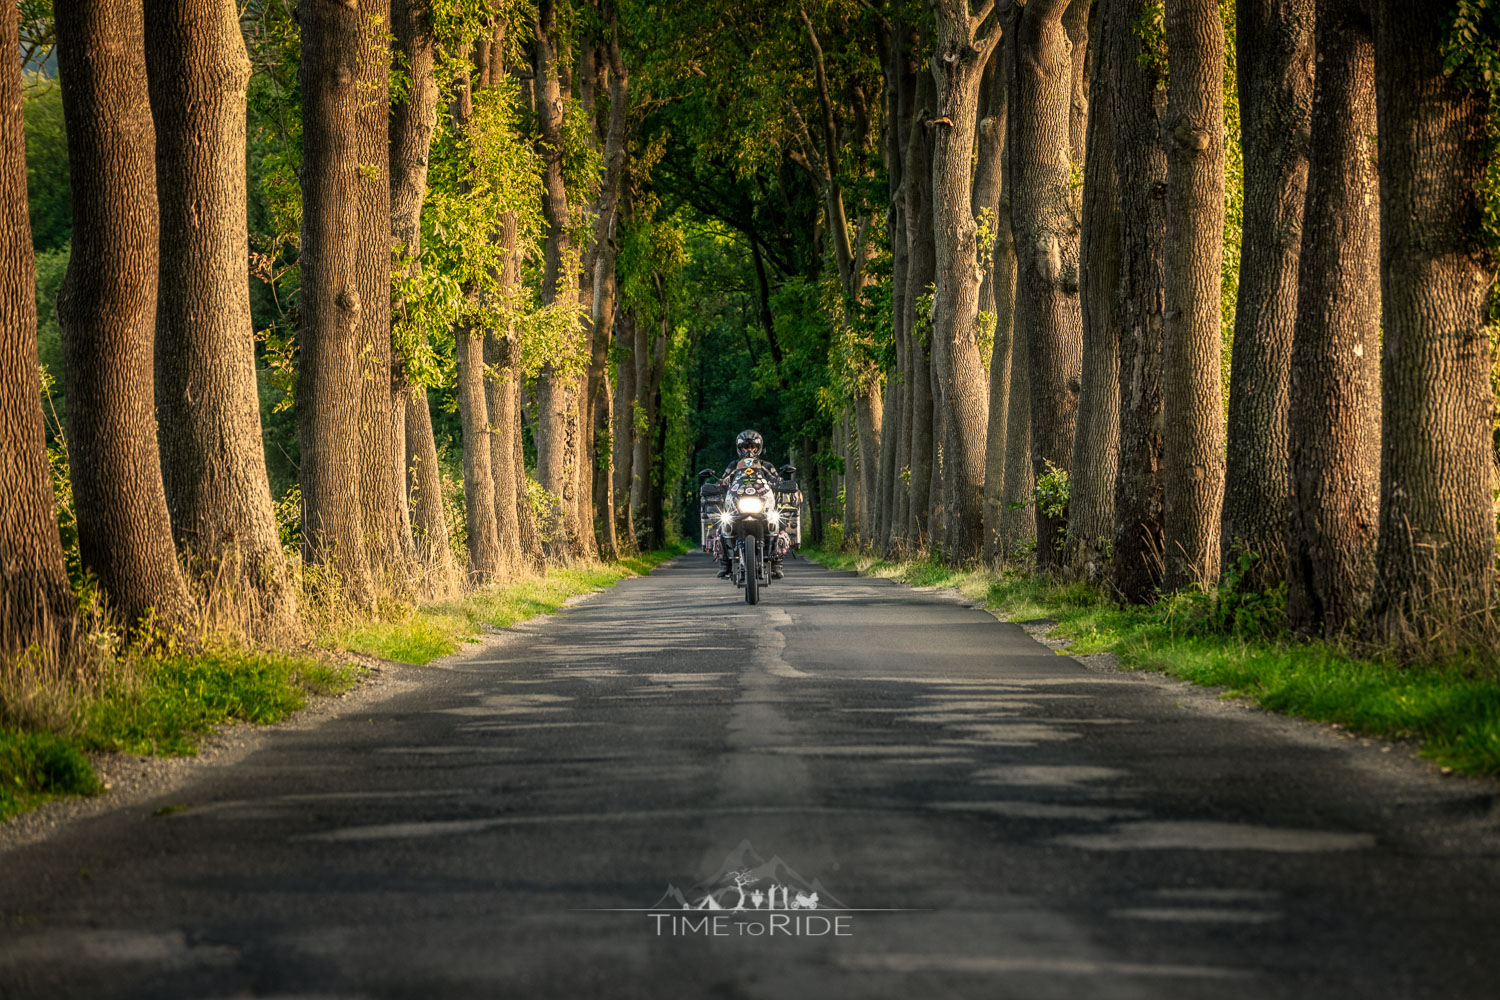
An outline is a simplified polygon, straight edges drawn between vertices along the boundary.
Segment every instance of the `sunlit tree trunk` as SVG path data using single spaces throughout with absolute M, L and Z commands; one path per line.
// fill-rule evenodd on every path
M 1313 80 L 1313 44 L 1314 0 L 1237 0 L 1237 64 L 1244 166 L 1244 216 L 1230 383 L 1226 480 L 1221 537 L 1223 571 L 1238 570 L 1239 556 L 1249 559 L 1239 585 L 1248 590 L 1271 590 L 1285 577 L 1286 503 L 1291 491 L 1288 476 L 1288 400 L 1307 171 Z
M 420 272 L 421 208 L 426 192 L 431 139 L 436 122 L 437 91 L 433 75 L 434 43 L 423 0 L 393 0 L 391 10 L 393 42 L 409 77 L 406 100 L 392 105 L 389 129 L 390 226 L 392 240 L 407 275 Z M 427 490 L 436 498 L 437 485 L 436 452 L 424 390 L 415 395 L 406 378 L 404 357 L 392 356 L 392 393 L 391 450 L 397 464 L 396 498 L 398 539 L 404 551 L 424 565 L 434 591 L 444 591 L 450 586 L 453 567 L 441 505 L 422 501 Z M 417 520 L 414 526 L 408 496 L 415 475 L 429 484 L 418 489 Z M 418 426 L 408 426 L 414 414 Z
M 9 58 L 0 67 L 0 494 L 6 498 L 0 514 L 0 657 L 8 657 L 32 647 L 53 655 L 62 651 L 73 636 L 76 614 L 56 520 L 40 393 L 34 260 L 27 204 L 23 80 L 18 59 Z M 0 10 L 0 47 L 13 54 L 18 50 L 18 7 L 7 3 Z
M 129 626 L 149 617 L 168 626 L 185 622 L 191 602 L 176 559 L 158 452 L 152 385 L 154 328 L 159 256 L 153 132 L 144 53 L 143 12 L 138 4 L 63 4 L 56 11 L 57 45 L 68 146 L 74 226 L 72 252 L 57 308 L 63 343 L 69 461 L 81 557 L 95 575 L 112 610 Z
M 1015 264 L 1008 140 L 1009 126 L 1009 97 L 1014 75 L 1013 17 L 990 63 L 994 78 L 989 116 L 997 171 L 1000 180 L 992 226 L 995 240 L 986 286 L 981 292 L 981 309 L 988 298 L 995 318 L 989 370 L 989 393 L 982 557 L 986 564 L 998 564 L 1003 554 L 1004 496 L 1008 424 L 1011 402 L 1010 396 L 1015 294 Z
M 577 252 L 568 233 L 569 205 L 562 174 L 563 142 L 563 95 L 558 72 L 556 0 L 539 0 L 534 35 L 534 88 L 540 138 L 539 151 L 545 164 L 543 205 L 547 234 L 541 294 L 544 306 L 577 301 Z M 537 376 L 538 422 L 537 450 L 539 483 L 557 501 L 556 524 L 550 532 L 549 555 L 571 556 L 576 550 L 580 527 L 576 522 L 576 469 L 569 464 L 576 452 L 578 424 L 577 380 L 550 361 Z M 565 335 L 569 338 L 582 337 L 582 327 Z
M 634 551 L 637 547 L 631 500 L 634 470 L 633 459 L 635 444 L 635 383 L 637 367 L 635 352 L 636 335 L 634 313 L 622 310 L 618 318 L 618 340 L 616 394 L 613 410 L 613 463 L 616 528 L 619 544 L 628 551 Z
M 256 379 L 248 278 L 245 153 L 246 92 L 250 71 L 235 6 L 230 0 L 149 0 L 145 5 L 146 57 L 156 137 L 156 183 L 160 209 L 159 270 L 154 359 L 157 432 L 165 492 L 177 546 L 192 557 L 194 570 L 213 582 L 214 607 L 256 632 L 278 632 L 295 626 L 296 594 L 289 580 L 267 478 Z
M 1429 645 L 1445 633 L 1447 642 L 1484 638 L 1494 595 L 1495 530 L 1492 434 L 1493 409 L 1484 299 L 1495 277 L 1495 263 L 1484 248 L 1479 181 L 1486 165 L 1485 101 L 1445 74 L 1440 42 L 1453 7 L 1443 2 L 1398 3 L 1376 0 L 1375 54 L 1379 139 L 1382 320 L 1382 414 L 1380 533 L 1374 613 L 1376 632 L 1388 641 Z
M 373 596 L 361 501 L 361 317 L 366 308 L 386 309 L 384 295 L 375 304 L 361 301 L 359 265 L 359 92 L 356 80 L 361 29 L 359 11 L 313 0 L 302 0 L 298 9 L 303 38 L 299 80 L 303 102 L 303 142 L 299 367 L 295 399 L 301 446 L 304 558 L 334 568 L 347 593 L 359 603 L 371 603 Z

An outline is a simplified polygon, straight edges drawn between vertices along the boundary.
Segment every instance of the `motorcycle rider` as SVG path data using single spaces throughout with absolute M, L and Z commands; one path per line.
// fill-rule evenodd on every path
M 736 449 L 739 459 L 726 468 L 720 482 L 726 485 L 734 473 L 751 468 L 775 484 L 781 478 L 778 470 L 762 457 L 765 449 L 763 436 L 755 430 L 744 430 L 736 438 Z M 783 578 L 782 558 L 773 546 L 768 546 L 772 553 L 770 560 L 770 575 L 773 580 Z M 729 552 L 725 548 L 721 553 L 721 568 L 718 579 L 727 579 L 731 573 L 732 564 Z

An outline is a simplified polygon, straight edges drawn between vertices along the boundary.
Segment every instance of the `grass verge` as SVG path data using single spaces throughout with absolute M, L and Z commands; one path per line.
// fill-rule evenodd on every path
M 626 578 L 647 574 L 653 567 L 690 549 L 686 543 L 614 562 L 550 568 L 544 575 L 529 576 L 471 592 L 455 600 L 404 609 L 390 618 L 332 630 L 321 637 L 324 644 L 408 664 L 421 665 L 459 650 L 463 643 L 478 638 L 484 626 L 506 627 L 542 614 L 554 613 L 571 597 L 600 591 Z
M 353 651 L 418 665 L 458 650 L 463 642 L 478 637 L 484 625 L 506 626 L 557 610 L 570 597 L 602 590 L 627 577 L 642 575 L 690 547 L 682 545 L 610 563 L 561 568 L 470 593 L 453 601 L 402 609 L 386 618 L 325 631 L 319 641 L 332 655 L 297 655 L 229 647 L 204 649 L 194 653 L 128 654 L 103 680 L 65 706 L 35 706 L 36 720 L 17 718 L 0 726 L 0 822 L 61 795 L 94 795 L 104 791 L 85 753 L 99 751 L 162 756 L 194 755 L 201 739 L 219 725 L 234 722 L 272 724 L 304 706 L 308 696 L 342 691 L 356 683 L 357 667 L 337 662 L 339 652 Z M 25 705 L 29 699 L 8 691 L 7 705 Z M 30 687 L 37 692 L 56 690 L 58 686 L 39 680 Z
M 953 587 L 1007 621 L 1055 619 L 1054 634 L 1069 641 L 1068 653 L 1112 652 L 1126 669 L 1158 671 L 1202 685 L 1224 688 L 1226 697 L 1246 698 L 1269 710 L 1339 725 L 1353 732 L 1380 738 L 1420 741 L 1418 754 L 1447 768 L 1470 774 L 1500 775 L 1500 667 L 1481 659 L 1426 665 L 1403 665 L 1326 642 L 1293 640 L 1282 633 L 1279 606 L 1274 598 L 1199 593 L 1179 595 L 1146 607 L 1124 607 L 1110 601 L 1101 590 L 1082 583 L 1064 583 L 1024 573 L 949 567 L 929 561 L 889 562 L 867 557 L 805 546 L 804 554 L 828 567 L 884 577 L 917 586 Z

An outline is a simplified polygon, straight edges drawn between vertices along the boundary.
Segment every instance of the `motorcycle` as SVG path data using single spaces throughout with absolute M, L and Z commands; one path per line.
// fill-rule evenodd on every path
M 722 561 L 726 552 L 731 558 L 730 579 L 744 591 L 747 604 L 758 604 L 761 588 L 771 583 L 770 563 L 801 543 L 800 518 L 801 491 L 795 480 L 795 467 L 787 465 L 780 468 L 781 479 L 773 482 L 756 462 L 743 459 L 731 472 L 727 485 L 717 482 L 714 470 L 700 471 L 700 518 L 704 550 Z

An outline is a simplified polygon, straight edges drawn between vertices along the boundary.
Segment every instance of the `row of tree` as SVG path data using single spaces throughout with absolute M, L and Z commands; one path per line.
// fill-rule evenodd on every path
M 46 428 L 40 392 L 23 104 L 49 81 L 24 75 L 16 57 L 3 68 L 4 348 L 4 630 L 4 650 L 63 643 L 76 627 L 77 589 L 95 592 L 123 625 L 182 625 L 212 605 L 258 634 L 294 627 L 303 583 L 369 607 L 382 595 L 445 591 L 461 580 L 482 584 L 529 564 L 606 556 L 664 539 L 661 400 L 675 315 L 668 302 L 679 265 L 654 245 L 651 198 L 626 172 L 629 89 L 618 11 L 606 4 L 517 3 L 482 0 L 369 0 L 356 4 L 152 0 L 59 5 L 55 17 L 6 5 L 0 45 L 55 40 L 71 191 L 71 257 L 58 301 L 64 427 Z M 457 410 L 462 499 L 448 503 L 434 423 L 447 401 Z M 269 445 L 297 460 L 292 524 L 279 523 L 265 458 Z M 70 491 L 80 574 L 68 579 L 54 486 Z M 263 432 L 286 407 L 296 415 L 294 438 Z M 49 467 L 48 441 L 67 459 L 60 484 Z M 616 278 L 622 245 L 631 270 Z
M 527 563 L 598 556 L 664 540 L 688 509 L 682 470 L 728 458 L 733 432 L 753 423 L 803 467 L 815 538 L 834 527 L 866 549 L 1015 562 L 1104 582 L 1127 602 L 1201 583 L 1287 591 L 1292 623 L 1311 634 L 1371 626 L 1383 637 L 1427 637 L 1486 620 L 1493 603 L 1495 533 L 1490 330 L 1495 202 L 1493 91 L 1500 79 L 1500 15 L 1491 0 L 1287 0 L 928 0 L 731 0 L 690 6 L 637 0 L 255 0 L 68 4 L 53 21 L 29 3 L 2 24 L 17 52 L 56 44 L 71 182 L 71 260 L 58 304 L 66 436 L 46 433 L 39 397 L 22 107 L 29 81 L 14 64 L 4 73 L 4 237 L 5 647 L 22 648 L 70 621 L 73 609 L 46 445 L 65 446 L 80 565 L 121 619 L 180 619 L 212 593 L 256 623 L 291 622 L 308 580 L 370 605 L 381 594 L 493 579 Z M 269 485 L 285 465 L 298 484 L 278 505 Z
M 1241 0 L 1225 9 L 1211 0 L 1034 0 L 1021 4 L 936 0 L 921 12 L 895 4 L 850 20 L 879 59 L 885 98 L 883 152 L 888 196 L 846 224 L 838 184 L 817 170 L 846 305 L 858 298 L 872 259 L 844 249 L 846 231 L 865 233 L 883 207 L 889 236 L 894 353 L 849 387 L 831 445 L 843 457 L 844 535 L 879 551 L 933 548 L 954 559 L 1011 559 L 1034 548 L 1036 566 L 1105 582 L 1126 602 L 1230 577 L 1237 586 L 1270 591 L 1285 581 L 1292 626 L 1311 635 L 1362 629 L 1401 642 L 1474 631 L 1489 622 L 1494 600 L 1496 520 L 1490 308 L 1495 259 L 1484 226 L 1495 131 L 1486 84 L 1500 37 L 1500 18 L 1489 4 Z M 862 108 L 830 101 L 818 39 L 802 11 L 828 145 L 821 151 L 804 139 L 787 154 L 865 169 L 858 125 L 833 146 L 841 113 L 858 122 Z M 1226 147 L 1239 147 L 1230 201 L 1242 230 L 1231 328 L 1224 330 Z M 1226 124 L 1226 93 L 1242 123 L 1236 136 Z M 1233 343 L 1226 390 L 1222 354 Z

